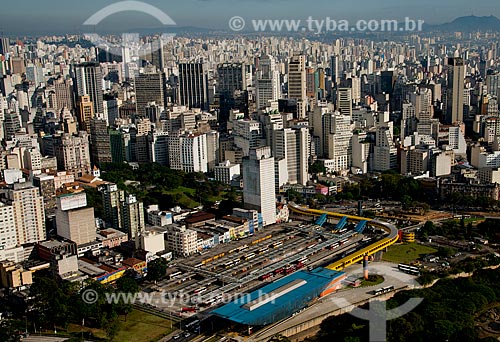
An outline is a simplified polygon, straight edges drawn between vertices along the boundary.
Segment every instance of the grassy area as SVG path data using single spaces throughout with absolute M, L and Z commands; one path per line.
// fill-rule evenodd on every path
M 464 225 L 466 225 L 470 223 L 473 225 L 479 224 L 480 223 L 486 220 L 483 218 L 478 217 L 474 217 L 472 218 L 465 218 L 464 221 Z M 449 221 L 460 222 L 461 219 L 455 218 L 457 219 L 453 219 L 449 220 Z M 448 221 L 444 221 L 447 222 L 449 222 Z
M 364 287 L 372 286 L 380 284 L 384 282 L 384 280 L 383 276 L 379 275 L 369 275 L 368 278 L 368 280 L 362 279 L 361 286 Z
M 437 250 L 431 247 L 424 246 L 416 243 L 405 244 L 393 245 L 388 248 L 388 251 L 383 254 L 383 260 L 396 263 L 409 263 L 414 260 L 422 256 L 427 254 L 431 254 L 437 252 Z
M 178 202 L 179 206 L 190 208 L 194 208 L 200 205 L 199 202 L 192 199 L 195 195 L 196 190 L 194 188 L 190 188 L 182 186 L 181 186 L 173 190 L 165 192 L 165 194 L 173 195 L 178 194 L 181 196 Z
M 158 340 L 163 336 L 171 333 L 170 325 L 170 321 L 166 319 L 137 310 L 133 310 L 128 316 L 126 322 L 124 316 L 120 316 L 121 327 L 119 331 L 113 340 L 122 342 L 146 342 Z M 106 340 L 106 333 L 99 329 L 83 328 L 84 332 L 92 332 L 93 336 Z M 69 324 L 68 331 L 73 336 L 82 332 L 82 327 L 79 325 Z M 85 333 L 84 336 L 88 336 Z
M 170 328 L 171 324 L 169 320 L 137 310 L 133 310 L 128 316 L 126 322 L 124 317 L 120 319 L 122 324 L 118 333 L 114 339 L 115 341 L 132 342 L 148 342 L 152 340 L 156 340 L 163 336 L 168 334 L 173 331 Z

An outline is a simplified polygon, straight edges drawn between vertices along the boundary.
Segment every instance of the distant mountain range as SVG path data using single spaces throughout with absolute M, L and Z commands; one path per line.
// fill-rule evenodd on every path
M 493 31 L 500 32 L 500 19 L 492 15 L 488 16 L 480 17 L 472 15 L 457 18 L 451 22 L 438 25 L 428 25 L 424 24 L 424 30 L 429 31 L 452 32 L 470 32 L 479 31 L 483 32 L 488 31 Z
M 492 15 L 481 17 L 472 15 L 457 18 L 451 22 L 442 24 L 435 25 L 423 24 L 423 32 L 440 32 L 444 33 L 461 32 L 475 32 L 479 31 L 484 32 L 489 31 L 500 32 L 500 19 Z M 167 27 L 143 28 L 137 28 L 128 31 L 138 33 L 143 36 L 154 35 L 160 33 L 169 33 L 181 36 L 231 36 L 235 33 L 227 29 L 220 29 L 186 26 L 165 26 Z M 277 32 L 263 32 L 258 35 L 279 35 Z M 303 33 L 288 33 L 284 32 L 280 35 L 300 35 L 303 36 Z M 248 35 L 256 34 L 251 32 L 242 32 L 239 34 Z M 394 34 L 406 34 L 405 32 L 399 33 L 394 31 Z M 315 38 L 317 35 L 310 34 Z

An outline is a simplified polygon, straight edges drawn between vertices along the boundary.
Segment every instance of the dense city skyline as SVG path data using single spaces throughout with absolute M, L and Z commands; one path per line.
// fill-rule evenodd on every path
M 402 8 L 398 0 L 380 1 L 362 0 L 360 4 L 364 12 L 359 12 L 359 7 L 353 7 L 350 2 L 321 0 L 315 1 L 314 6 L 295 0 L 286 2 L 279 0 L 272 1 L 254 0 L 234 2 L 229 0 L 189 0 L 181 2 L 171 3 L 164 1 L 155 0 L 146 2 L 167 13 L 180 27 L 194 27 L 226 30 L 228 19 L 236 15 L 254 19 L 271 18 L 298 19 L 310 16 L 321 18 L 327 15 L 333 18 L 350 20 L 365 19 L 401 19 L 407 16 L 424 20 L 430 25 L 450 22 L 459 17 L 471 15 L 500 17 L 500 11 L 495 0 L 482 0 L 473 4 L 465 0 L 454 1 L 450 0 L 440 1 L 424 0 L 407 4 Z M 2 10 L 0 14 L 0 30 L 9 35 L 59 34 L 83 32 L 85 28 L 81 24 L 89 17 L 104 7 L 117 2 L 92 0 L 84 3 L 68 3 L 62 0 L 54 0 L 42 3 L 30 0 L 19 3 L 9 2 L 2 4 Z M 121 13 L 108 18 L 95 29 L 99 31 L 116 32 L 138 28 L 162 27 L 161 25 L 149 16 L 136 13 Z
M 187 342 L 191 341 L 308 342 L 335 341 L 445 341 L 490 342 L 499 338 L 500 292 L 500 232 L 500 28 L 498 1 L 423 0 L 402 5 L 398 0 L 377 1 L 297 0 L 188 0 L 181 2 L 89 1 L 83 5 L 56 0 L 40 3 L 29 1 L 2 4 L 0 15 L 0 342 L 46 342 L 48 335 L 59 341 Z M 168 23 L 176 34 L 159 34 Z

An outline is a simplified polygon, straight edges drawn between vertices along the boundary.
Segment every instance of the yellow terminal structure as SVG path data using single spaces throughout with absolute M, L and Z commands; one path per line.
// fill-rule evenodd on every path
M 298 214 L 310 216 L 319 216 L 325 214 L 327 214 L 329 218 L 340 218 L 345 216 L 350 220 L 358 222 L 362 220 L 367 220 L 371 225 L 382 229 L 389 233 L 389 236 L 380 240 L 361 249 L 325 267 L 331 270 L 339 271 L 363 259 L 365 255 L 372 255 L 379 251 L 380 251 L 397 242 L 399 238 L 397 227 L 389 223 L 377 220 L 351 215 L 347 215 L 340 213 L 326 211 L 301 207 L 293 203 L 289 203 L 289 209 Z

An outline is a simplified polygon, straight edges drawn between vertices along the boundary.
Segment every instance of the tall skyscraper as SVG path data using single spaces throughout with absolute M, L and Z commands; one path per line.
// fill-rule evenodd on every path
M 277 159 L 286 159 L 288 183 L 293 184 L 299 184 L 306 185 L 308 180 L 308 164 L 309 158 L 308 147 L 310 143 L 309 131 L 306 127 L 302 128 L 294 129 L 289 128 L 275 131 L 273 151 L 273 156 Z
M 57 234 L 76 243 L 78 245 L 85 244 L 96 240 L 96 227 L 93 207 L 87 207 L 87 201 L 85 192 L 80 193 L 60 195 L 57 199 L 57 207 L 55 213 L 56 218 Z
M 161 73 L 165 67 L 164 53 L 163 48 L 164 50 L 163 42 L 161 38 L 157 38 L 159 39 L 153 39 L 151 42 L 151 64 L 155 66 Z
M 169 159 L 169 167 L 176 170 L 182 170 L 186 172 L 208 172 L 208 157 L 207 134 L 196 134 L 181 132 L 178 131 L 168 137 Z
M 347 116 L 352 117 L 352 89 L 350 88 L 339 88 L 337 92 L 338 92 L 337 101 L 337 108 L 340 112 L 343 115 Z
M 267 55 L 263 55 L 259 60 L 259 66 L 257 71 L 256 86 L 256 96 L 257 110 L 266 107 L 269 103 L 269 101 L 276 101 L 280 98 L 281 94 L 279 74 L 276 69 L 274 57 Z
M 146 73 L 138 75 L 135 79 L 136 103 L 138 116 L 142 117 L 146 117 L 146 108 L 150 102 L 155 102 L 157 105 L 164 106 L 164 95 L 165 77 L 164 73 L 151 70 L 148 70 Z
M 43 197 L 39 194 L 39 189 L 35 187 L 30 183 L 26 182 L 27 183 L 15 183 L 8 189 L 7 196 L 7 203 L 13 206 L 14 212 L 15 227 L 17 234 L 17 241 L 18 245 L 30 243 L 35 243 L 46 239 L 45 225 L 45 217 Z
M 349 170 L 352 164 L 352 132 L 351 117 L 337 113 L 327 114 L 323 116 L 323 140 L 326 145 L 324 148 L 327 158 L 333 161 L 333 170 L 336 171 Z
M 71 79 L 67 79 L 61 76 L 54 81 L 54 85 L 56 101 L 56 109 L 59 113 L 63 108 L 67 108 L 69 110 L 73 110 L 74 106 L 73 85 Z
M 111 150 L 110 141 L 110 137 L 108 131 L 108 127 L 106 121 L 102 119 L 95 118 L 91 120 L 90 125 L 90 136 L 91 158 L 92 164 L 99 167 L 103 164 L 112 162 Z
M 113 163 L 123 163 L 123 162 L 131 159 L 130 156 L 129 145 L 130 137 L 130 133 L 127 133 L 120 130 L 110 130 L 109 133 L 111 153 Z
M 339 85 L 340 81 L 340 57 L 339 55 L 335 55 L 330 57 L 330 68 L 332 83 L 332 88 L 334 88 L 334 89 Z
M 397 149 L 395 146 L 393 138 L 393 122 L 389 120 L 389 112 L 379 113 L 379 122 L 376 131 L 376 142 L 374 147 L 373 162 L 372 169 L 376 171 L 384 171 L 397 168 Z
M 271 156 L 271 151 L 270 147 L 261 147 L 250 151 L 250 156 L 243 159 L 243 185 L 244 183 L 243 196 L 244 204 L 247 209 L 253 209 L 257 210 L 261 213 L 264 226 L 276 223 L 276 197 L 274 189 L 275 185 L 275 168 L 274 157 Z
M 317 88 L 315 70 L 313 67 L 306 67 L 306 95 L 307 97 L 315 99 L 316 97 L 316 92 Z
M 79 126 L 79 129 L 90 133 L 90 122 L 94 117 L 95 114 L 94 109 L 94 105 L 89 96 L 85 95 L 86 96 L 82 96 L 78 99 L 77 106 L 77 118 Z
M 15 112 L 7 112 L 2 116 L 4 116 L 3 121 L 4 135 L 6 139 L 13 137 L 20 130 L 21 126 L 20 118 L 18 114 Z
M 75 74 L 77 95 L 81 97 L 82 96 L 88 95 L 93 103 L 95 114 L 104 114 L 103 105 L 103 77 L 100 64 L 96 62 L 87 62 L 75 66 Z
M 241 63 L 224 63 L 218 65 L 217 69 L 218 79 L 218 89 L 219 93 L 226 93 L 232 96 L 237 89 L 241 91 L 246 90 L 245 64 Z
M 200 108 L 203 110 L 207 110 L 209 105 L 208 86 L 208 76 L 206 66 L 202 63 L 179 63 L 179 94 L 180 104 L 187 106 L 190 108 Z
M 10 42 L 9 38 L 5 37 L 0 37 L 0 54 L 5 56 L 8 52 L 9 52 Z
M 104 220 L 107 227 L 120 228 L 122 220 L 121 217 L 121 203 L 125 201 L 125 196 L 124 191 L 118 189 L 117 185 L 112 183 L 104 184 L 100 189 L 102 195 L 103 205 Z
M 54 154 L 57 159 L 58 169 L 71 172 L 75 177 L 79 177 L 85 174 L 90 174 L 91 168 L 88 136 L 86 132 L 80 131 L 78 136 L 73 136 L 69 134 L 65 134 L 53 137 L 53 142 Z
M 0 222 L 0 250 L 3 250 L 15 247 L 18 243 L 16 224 L 15 226 L 16 220 L 14 214 L 14 206 L 11 204 L 3 201 L 0 205 L 0 216 L 3 218 Z
M 122 212 L 121 217 L 122 222 L 121 226 L 124 232 L 126 232 L 129 234 L 129 238 L 135 238 L 138 234 L 143 232 L 145 228 L 145 224 L 143 203 L 138 201 L 134 195 L 129 194 L 125 197 L 125 201 L 121 203 Z
M 288 65 L 288 98 L 295 99 L 297 100 L 297 114 L 298 118 L 304 118 L 306 114 L 307 103 L 306 88 L 306 57 L 303 55 L 296 55 L 291 58 Z
M 464 84 L 465 72 L 464 59 L 456 57 L 448 59 L 447 83 L 446 98 L 446 122 L 450 124 L 458 122 L 463 122 L 464 116 Z
M 248 110 L 247 98 L 248 98 L 246 91 L 247 87 L 246 80 L 246 68 L 245 64 L 239 63 L 224 63 L 217 66 L 217 75 L 218 85 L 217 90 L 219 97 L 220 112 L 219 115 L 219 122 L 221 127 L 225 127 L 229 118 L 229 112 L 233 109 L 238 109 L 243 112 L 247 112 Z

